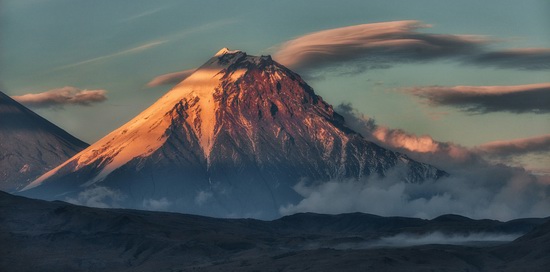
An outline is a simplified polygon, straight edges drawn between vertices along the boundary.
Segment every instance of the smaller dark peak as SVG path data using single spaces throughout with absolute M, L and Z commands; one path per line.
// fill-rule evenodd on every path
M 227 48 L 223 48 L 214 55 L 215 62 L 221 65 L 228 67 L 228 71 L 239 69 L 263 69 L 274 64 L 273 58 L 269 55 L 256 56 L 250 55 L 240 50 L 231 50 Z
M 256 56 L 249 56 L 246 60 L 248 64 L 245 65 L 249 68 L 255 68 L 264 70 L 265 69 L 269 67 L 274 67 L 275 63 L 271 57 L 270 55 L 263 55 L 258 57 Z
M 272 55 L 263 55 L 259 57 L 259 61 L 257 62 L 258 66 L 263 67 L 274 65 L 274 62 L 271 56 Z
M 255 56 L 246 54 L 245 52 L 239 51 L 228 51 L 233 53 L 225 53 L 218 57 L 218 62 L 223 65 L 227 65 L 229 71 L 240 69 L 255 70 L 272 71 L 272 69 L 276 69 L 275 66 L 277 66 L 270 55 Z
M 271 56 L 272 55 L 263 55 L 259 57 L 261 58 L 260 59 L 264 61 L 271 62 L 273 62 L 273 60 Z

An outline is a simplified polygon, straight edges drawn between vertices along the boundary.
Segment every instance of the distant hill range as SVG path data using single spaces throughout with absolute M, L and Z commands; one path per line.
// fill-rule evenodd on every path
M 550 219 L 521 219 L 505 222 L 493 220 L 475 220 L 455 215 L 446 215 L 430 220 L 400 217 L 383 217 L 359 213 L 335 215 L 297 214 L 270 221 L 247 219 L 218 219 L 193 215 L 118 209 L 102 209 L 77 206 L 58 201 L 51 202 L 29 199 L 0 192 L 0 267 L 5 271 L 242 271 L 441 271 L 547 271 L 550 266 Z M 445 239 L 425 240 L 438 235 Z M 517 240 L 509 241 L 522 234 Z M 410 245 L 412 239 L 416 244 Z

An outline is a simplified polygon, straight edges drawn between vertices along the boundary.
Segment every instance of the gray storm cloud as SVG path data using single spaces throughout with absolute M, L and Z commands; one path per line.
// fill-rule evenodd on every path
M 88 106 L 94 103 L 98 103 L 107 100 L 106 94 L 106 90 L 83 90 L 75 87 L 67 86 L 61 88 L 53 89 L 45 92 L 33 94 L 27 94 L 19 96 L 12 96 L 13 99 L 26 106 L 36 108 L 59 107 L 66 105 L 81 105 Z
M 464 111 L 475 113 L 485 113 L 503 111 L 515 113 L 537 113 L 541 114 L 550 112 L 550 83 L 540 83 L 538 84 L 517 85 L 509 86 L 435 86 L 413 87 L 404 89 L 406 92 L 425 100 L 428 104 L 436 106 L 450 106 L 459 108 Z

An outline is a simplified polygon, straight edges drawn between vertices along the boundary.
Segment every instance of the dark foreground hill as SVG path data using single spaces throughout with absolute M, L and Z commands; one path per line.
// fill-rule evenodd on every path
M 432 220 L 398 217 L 383 217 L 360 213 L 336 215 L 298 214 L 271 221 L 244 219 L 222 219 L 180 214 L 117 209 L 102 209 L 77 206 L 57 201 L 51 202 L 29 199 L 0 192 L 0 267 L 2 271 L 256 271 L 447 271 L 545 271 L 550 265 L 550 223 L 543 219 L 522 219 L 505 222 L 490 220 L 475 220 L 455 215 L 445 215 Z M 521 235 L 518 239 L 508 242 Z

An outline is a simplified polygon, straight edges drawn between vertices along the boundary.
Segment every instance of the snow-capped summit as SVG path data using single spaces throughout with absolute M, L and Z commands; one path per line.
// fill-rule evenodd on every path
M 87 144 L 79 140 L 17 102 L 0 91 L 0 190 L 9 191 L 19 190 L 27 185 L 37 177 L 63 162 L 88 146 Z
M 234 50 L 232 51 L 225 47 L 224 47 L 215 54 L 216 57 L 221 56 L 225 54 L 232 54 L 241 52 L 243 51 L 238 50 Z
M 302 179 L 319 182 L 335 179 L 358 178 L 371 175 L 384 176 L 391 168 L 404 168 L 403 180 L 413 182 L 438 178 L 443 172 L 431 166 L 413 161 L 405 156 L 380 147 L 366 140 L 346 126 L 344 119 L 295 73 L 272 60 L 270 56 L 251 56 L 241 51 L 230 51 L 224 48 L 150 107 L 127 123 L 56 168 L 36 180 L 26 188 L 26 195 L 50 198 L 57 195 L 74 196 L 85 190 L 99 186 L 119 191 L 124 197 L 117 200 L 122 207 L 143 208 L 162 199 L 165 209 L 216 216 L 249 216 L 267 218 L 277 217 L 280 206 L 298 202 L 302 197 L 292 189 Z

